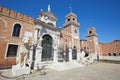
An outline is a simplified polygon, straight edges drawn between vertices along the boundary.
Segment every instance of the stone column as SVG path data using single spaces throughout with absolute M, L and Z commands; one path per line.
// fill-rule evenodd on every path
M 34 36 L 34 40 L 36 44 L 37 42 L 37 33 L 38 29 L 36 28 L 35 27 Z
M 66 62 L 66 54 L 65 50 L 63 54 L 64 56 L 64 62 Z
M 72 62 L 72 50 L 73 49 L 69 48 L 69 61 Z
M 54 55 L 53 60 L 54 62 L 58 62 L 58 48 L 56 46 L 54 49 Z
M 81 60 L 80 59 L 80 52 L 81 51 L 77 50 L 77 61 Z
M 38 70 L 36 69 L 38 69 L 41 62 L 42 52 L 42 47 L 40 46 L 38 47 L 36 47 L 35 60 L 34 69 Z
M 34 46 L 30 47 L 30 50 L 28 58 L 28 63 L 31 68 L 33 61 L 33 47 Z

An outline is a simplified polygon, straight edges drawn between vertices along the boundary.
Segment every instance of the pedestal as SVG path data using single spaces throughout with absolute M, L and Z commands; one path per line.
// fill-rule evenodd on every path
M 12 72 L 14 76 L 19 76 L 25 74 L 30 74 L 30 67 L 24 67 L 12 66 Z
M 90 53 L 92 57 L 93 60 L 97 60 L 98 56 L 98 54 L 94 53 Z
M 70 47 L 69 52 L 69 61 L 72 62 L 72 49 Z
M 37 70 L 38 67 L 41 62 L 42 49 L 42 47 L 40 46 L 36 48 L 35 61 L 34 65 L 34 69 Z
M 53 57 L 54 62 L 58 62 L 58 48 L 54 48 L 54 59 Z
M 30 68 L 31 66 L 34 67 L 32 66 L 33 60 L 33 47 L 31 47 L 30 50 L 28 58 L 27 63 L 29 66 Z

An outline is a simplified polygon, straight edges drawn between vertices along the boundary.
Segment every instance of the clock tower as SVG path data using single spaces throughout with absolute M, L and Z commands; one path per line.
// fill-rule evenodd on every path
M 65 30 L 67 33 L 71 38 L 71 40 L 69 40 L 69 44 L 72 44 L 70 45 L 69 46 L 69 47 L 74 48 L 75 46 L 78 50 L 79 48 L 79 47 L 78 43 L 80 39 L 79 38 L 79 29 L 80 25 L 77 21 L 77 16 L 72 12 L 71 12 L 67 15 L 66 16 L 66 21 L 64 25 L 63 25 L 65 29 Z
M 62 34 L 63 38 L 62 41 L 63 39 L 64 51 L 66 52 L 66 56 L 69 56 L 69 61 L 75 60 L 79 60 L 79 55 L 78 55 L 80 50 L 80 46 L 79 39 L 80 41 L 79 36 L 79 29 L 80 25 L 77 21 L 77 17 L 73 12 L 69 12 L 71 13 L 67 14 L 65 18 L 66 18 L 65 24 L 63 25 L 64 29 L 63 31 L 62 29 Z

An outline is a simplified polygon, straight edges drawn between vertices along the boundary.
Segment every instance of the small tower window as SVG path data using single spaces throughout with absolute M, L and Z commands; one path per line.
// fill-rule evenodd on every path
M 75 21 L 75 18 L 73 18 L 73 21 Z
M 17 37 L 21 36 L 20 35 L 21 25 L 19 24 L 15 24 L 13 30 L 12 36 Z
M 69 19 L 66 20 L 69 21 L 70 21 L 70 17 Z
M 89 34 L 93 33 L 91 32 L 93 31 L 89 31 Z

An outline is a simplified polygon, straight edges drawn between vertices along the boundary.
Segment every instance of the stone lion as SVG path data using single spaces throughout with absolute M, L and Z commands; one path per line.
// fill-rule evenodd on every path
M 87 65 L 90 63 L 91 63 L 92 57 L 90 54 L 86 57 L 85 56 L 85 52 L 83 50 L 80 55 L 80 60 L 82 64 Z
M 27 57 L 29 46 L 29 38 L 23 38 L 23 40 L 19 48 L 19 52 L 17 57 L 16 60 L 17 66 L 22 67 L 26 67 L 26 63 Z

